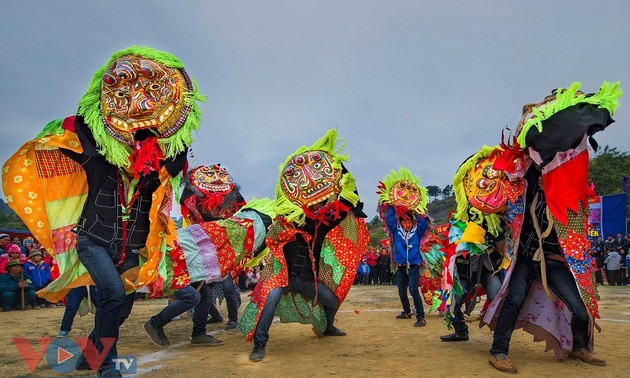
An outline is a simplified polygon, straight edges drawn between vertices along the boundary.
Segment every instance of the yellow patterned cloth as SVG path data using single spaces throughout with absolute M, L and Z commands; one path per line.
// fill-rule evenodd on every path
M 86 175 L 80 164 L 76 163 L 60 151 L 60 147 L 81 154 L 82 147 L 73 128 L 74 116 L 51 122 L 36 139 L 26 142 L 2 167 L 2 185 L 8 204 L 20 217 L 35 237 L 58 262 L 61 276 L 37 294 L 52 302 L 57 302 L 72 288 L 93 283 L 86 269 L 79 261 L 76 249 L 76 234 L 72 232 L 81 214 L 88 190 Z M 163 168 L 160 173 L 161 186 L 153 193 L 152 207 L 150 211 L 151 226 L 146 245 L 145 261 L 141 268 L 128 271 L 122 275 L 126 290 L 132 290 L 152 282 L 157 278 L 157 266 L 168 241 L 171 246 L 176 236 L 174 224 L 165 213 L 170 211 L 170 198 L 172 191 L 169 173 Z

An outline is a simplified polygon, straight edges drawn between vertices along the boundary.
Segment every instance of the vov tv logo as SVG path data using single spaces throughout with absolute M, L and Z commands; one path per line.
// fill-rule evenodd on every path
M 30 373 L 34 373 L 41 360 L 45 358 L 48 365 L 57 373 L 66 374 L 75 371 L 82 355 L 92 371 L 97 371 L 105 359 L 115 340 L 114 338 L 102 338 L 101 342 L 103 346 L 103 350 L 99 353 L 92 340 L 85 338 L 41 338 L 37 339 L 40 350 L 36 351 L 30 339 L 24 338 L 11 338 L 14 344 L 18 350 L 26 366 Z M 110 367 L 119 371 L 123 374 L 135 374 L 137 367 L 135 356 L 112 356 L 110 363 Z

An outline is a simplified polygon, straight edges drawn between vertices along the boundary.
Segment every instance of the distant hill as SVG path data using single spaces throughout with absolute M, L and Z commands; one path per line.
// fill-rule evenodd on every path
M 21 220 L 17 215 L 8 205 L 4 200 L 0 199 L 0 228 L 6 229 L 21 230 L 27 230 L 27 228 Z
M 6 202 L 4 200 L 0 199 L 0 214 L 5 215 L 7 215 L 14 214 L 14 213 L 10 208 Z
M 442 224 L 447 222 L 449 213 L 456 210 L 456 204 L 455 197 L 451 196 L 439 200 L 435 200 L 428 204 L 428 214 L 433 220 L 434 225 Z

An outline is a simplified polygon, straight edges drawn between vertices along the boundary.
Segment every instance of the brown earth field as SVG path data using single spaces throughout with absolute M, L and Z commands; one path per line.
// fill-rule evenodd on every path
M 470 341 L 444 344 L 438 337 L 447 333 L 443 319 L 436 313 L 428 314 L 426 328 L 413 328 L 414 319 L 394 319 L 401 309 L 395 286 L 381 285 L 354 286 L 336 316 L 336 325 L 348 333 L 347 337 L 316 337 L 308 325 L 273 323 L 265 359 L 257 363 L 249 362 L 248 355 L 252 347 L 238 330 L 223 331 L 223 324 L 208 324 L 208 332 L 225 342 L 221 347 L 195 347 L 188 342 L 193 322 L 186 316 L 165 326 L 165 330 L 172 345 L 166 349 L 150 343 L 142 327 L 143 322 L 163 308 L 166 299 L 137 301 L 130 317 L 122 327 L 118 350 L 120 355 L 134 355 L 137 359 L 137 375 L 148 377 L 302 377 L 307 376 L 390 377 L 394 376 L 497 377 L 507 376 L 487 365 L 488 351 L 492 341 L 488 328 L 479 329 L 476 323 L 471 324 Z M 595 335 L 596 352 L 609 362 L 605 367 L 592 366 L 575 360 L 556 361 L 552 352 L 544 352 L 544 343 L 534 343 L 532 336 L 520 330 L 514 332 L 509 355 L 523 377 L 630 377 L 630 358 L 628 352 L 630 333 L 630 287 L 616 287 L 600 286 L 601 333 Z M 56 336 L 64 308 L 48 308 L 36 310 L 0 312 L 0 377 L 22 376 L 85 376 L 85 372 L 57 373 L 48 366 L 44 357 L 31 375 L 12 341 L 15 336 L 31 339 L 34 350 L 38 350 L 37 338 Z M 70 337 L 85 337 L 91 329 L 93 316 L 89 314 L 81 318 L 77 316 Z M 219 309 L 227 320 L 224 303 Z M 242 310 L 247 299 L 244 292 Z

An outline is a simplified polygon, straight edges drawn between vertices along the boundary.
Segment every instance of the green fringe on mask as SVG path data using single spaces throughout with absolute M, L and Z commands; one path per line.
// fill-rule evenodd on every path
M 517 137 L 517 141 L 523 149 L 526 145 L 526 137 L 527 133 L 531 127 L 536 127 L 540 133 L 543 128 L 542 122 L 543 122 L 562 110 L 580 103 L 590 104 L 599 108 L 603 108 L 608 110 L 612 117 L 619 105 L 618 100 L 623 93 L 619 86 L 620 82 L 604 82 L 594 96 L 588 97 L 584 94 L 577 94 L 582 84 L 578 82 L 574 82 L 566 89 L 558 88 L 555 101 L 549 102 L 539 107 L 532 108 L 533 115 L 523 126 L 521 131 Z
M 491 234 L 497 236 L 501 230 L 501 217 L 496 214 L 486 214 L 472 206 L 468 200 L 463 185 L 463 180 L 467 172 L 474 168 L 478 161 L 488 157 L 494 151 L 501 148 L 498 146 L 491 147 L 484 144 L 481 149 L 463 163 L 458 169 L 453 179 L 453 189 L 457 205 L 457 210 L 455 216 L 456 219 L 465 222 L 471 221 L 477 224 L 481 225 L 485 222 Z
M 381 182 L 384 187 L 377 192 L 379 204 L 388 203 L 392 205 L 397 205 L 391 202 L 390 195 L 391 188 L 395 185 L 394 184 L 400 181 L 408 181 L 414 183 L 419 188 L 420 194 L 420 201 L 414 209 L 408 209 L 421 214 L 425 214 L 427 210 L 428 194 L 428 190 L 424 187 L 420 185 L 420 178 L 418 175 L 414 175 L 409 169 L 403 167 L 399 167 L 398 171 L 392 170 Z
M 274 201 L 266 196 L 262 198 L 253 198 L 248 201 L 243 207 L 243 209 L 252 209 L 264 214 L 268 216 L 273 219 L 276 215 L 274 211 Z
M 322 151 L 328 153 L 332 158 L 332 165 L 333 169 L 342 171 L 342 162 L 350 160 L 348 156 L 341 153 L 345 148 L 345 142 L 338 138 L 336 130 L 330 129 L 325 135 L 309 147 L 302 146 L 289 156 L 279 167 L 279 177 L 275 191 L 275 201 L 274 210 L 277 215 L 281 215 L 285 217 L 287 221 L 292 222 L 300 226 L 304 224 L 306 216 L 301 208 L 290 201 L 283 191 L 280 183 L 282 178 L 282 173 L 284 168 L 289 161 L 296 156 L 307 151 Z M 360 198 L 355 194 L 356 189 L 355 180 L 351 173 L 348 172 L 343 175 L 340 181 L 342 188 L 339 198 L 342 198 L 348 201 L 355 207 Z M 340 142 L 340 146 L 336 145 Z
M 78 114 L 83 116 L 95 139 L 100 153 L 112 164 L 118 167 L 126 167 L 130 165 L 129 156 L 132 151 L 131 147 L 119 142 L 108 133 L 103 124 L 100 102 L 102 77 L 104 73 L 112 64 L 118 58 L 129 55 L 134 55 L 153 60 L 171 68 L 183 69 L 184 65 L 178 58 L 171 54 L 151 48 L 142 46 L 134 46 L 114 53 L 105 64 L 94 74 L 86 92 L 80 100 Z M 201 110 L 198 105 L 198 101 L 205 101 L 205 97 L 199 94 L 196 84 L 193 80 L 193 91 L 185 93 L 185 103 L 192 107 L 183 126 L 172 136 L 159 140 L 159 144 L 167 158 L 173 158 L 194 141 L 191 132 L 199 129 Z

